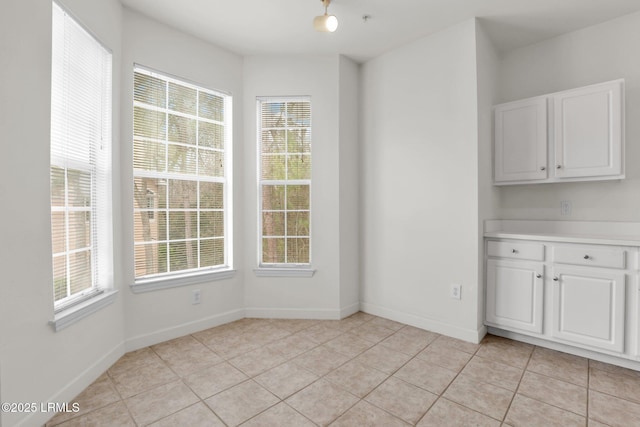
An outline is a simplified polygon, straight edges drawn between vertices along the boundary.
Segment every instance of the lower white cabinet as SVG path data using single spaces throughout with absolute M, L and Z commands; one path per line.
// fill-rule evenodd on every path
M 518 330 L 542 333 L 543 299 L 543 285 L 544 267 L 543 263 L 521 261 L 489 259 L 487 263 L 487 284 L 486 321 L 492 324 L 510 327 Z
M 587 243 L 572 243 L 567 239 L 560 242 L 522 239 L 498 239 L 486 240 L 486 307 L 485 322 L 487 326 L 616 357 L 640 360 L 640 251 L 638 247 L 597 244 L 593 238 Z
M 552 335 L 556 338 L 570 342 L 617 352 L 623 352 L 624 348 L 625 310 L 625 273 L 614 270 L 605 270 L 581 267 L 574 267 L 555 265 L 554 269 L 552 298 L 553 306 L 553 314 Z

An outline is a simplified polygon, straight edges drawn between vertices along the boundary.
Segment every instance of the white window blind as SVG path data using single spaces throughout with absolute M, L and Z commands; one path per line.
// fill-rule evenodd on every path
M 231 96 L 203 88 L 178 79 L 137 67 L 134 70 L 134 138 L 133 142 L 134 192 L 134 231 L 135 279 L 168 276 L 193 272 L 213 271 L 230 268 L 230 185 L 229 180 L 231 164 Z
M 112 55 L 90 34 L 54 2 L 53 6 L 51 128 L 51 211 L 54 299 L 56 312 L 101 291 L 109 285 L 111 259 L 110 210 L 111 82 Z
M 311 261 L 311 232 L 310 228 L 311 210 L 310 202 L 311 196 L 311 100 L 307 97 L 299 98 L 258 98 L 258 113 L 259 191 L 260 230 L 259 249 L 261 266 L 281 266 L 308 265 Z

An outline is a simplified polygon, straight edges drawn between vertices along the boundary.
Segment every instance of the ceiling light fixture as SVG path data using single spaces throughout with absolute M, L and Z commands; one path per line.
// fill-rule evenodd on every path
M 327 13 L 327 10 L 332 0 L 320 0 L 325 8 L 325 14 L 314 18 L 313 24 L 316 31 L 323 32 L 335 32 L 338 26 L 338 21 L 336 17 Z

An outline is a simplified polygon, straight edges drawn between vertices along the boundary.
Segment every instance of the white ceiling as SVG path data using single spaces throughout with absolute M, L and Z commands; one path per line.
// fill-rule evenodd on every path
M 317 54 L 340 53 L 362 62 L 419 37 L 431 34 L 475 16 L 481 18 L 490 36 L 500 51 L 505 51 L 608 20 L 640 9 L 640 0 L 334 0 L 328 11 L 338 17 L 340 25 L 335 33 L 317 33 L 312 28 L 313 17 L 323 13 L 322 0 L 122 0 L 123 4 L 157 20 L 234 52 L 245 55 L 262 54 Z M 362 19 L 364 14 L 372 16 L 365 24 Z

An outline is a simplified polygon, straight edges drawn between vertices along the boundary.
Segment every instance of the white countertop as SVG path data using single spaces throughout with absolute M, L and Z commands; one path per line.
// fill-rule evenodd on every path
M 484 238 L 529 240 L 589 244 L 602 244 L 620 246 L 640 246 L 640 223 L 623 222 L 583 221 L 537 221 L 515 220 L 485 220 Z

